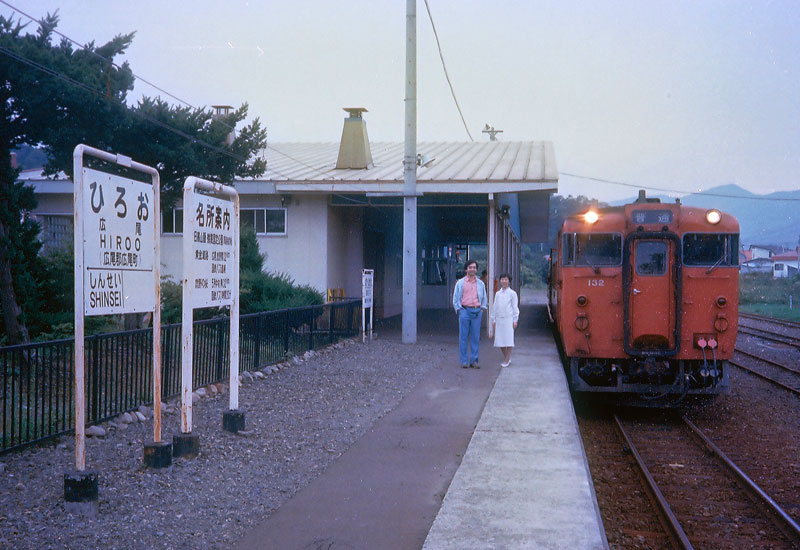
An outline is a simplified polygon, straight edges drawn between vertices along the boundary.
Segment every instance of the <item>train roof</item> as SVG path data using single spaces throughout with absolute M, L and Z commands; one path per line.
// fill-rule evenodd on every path
M 658 199 L 647 199 L 640 193 L 639 199 L 625 205 L 602 208 L 589 208 L 577 214 L 567 217 L 561 227 L 562 232 L 606 231 L 611 232 L 630 231 L 642 227 L 647 230 L 660 230 L 665 226 L 682 233 L 694 231 L 703 232 L 722 232 L 739 233 L 739 224 L 734 216 L 718 210 L 684 205 L 678 200 L 674 203 L 663 203 Z M 718 223 L 712 223 L 707 220 L 707 214 L 714 210 L 720 214 Z M 595 211 L 598 216 L 594 224 L 586 221 L 585 216 L 588 211 Z

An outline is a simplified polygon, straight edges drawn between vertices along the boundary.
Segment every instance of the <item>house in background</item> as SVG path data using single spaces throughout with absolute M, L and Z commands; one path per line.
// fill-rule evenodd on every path
M 773 261 L 769 258 L 757 258 L 744 261 L 740 261 L 740 273 L 766 273 L 773 274 Z
M 776 254 L 780 254 L 788 251 L 787 247 L 775 245 L 764 245 L 752 244 L 748 247 L 751 253 L 751 259 L 764 258 L 770 258 Z
M 753 259 L 753 251 L 749 249 L 745 250 L 742 246 L 739 251 L 739 263 L 740 265 Z
M 773 278 L 783 278 L 796 275 L 800 272 L 800 262 L 797 251 L 775 254 L 771 259 L 773 263 Z
M 403 172 L 404 143 L 370 143 L 362 108 L 348 109 L 340 143 L 270 143 L 263 154 L 267 161 L 267 172 L 260 178 L 233 182 L 240 195 L 242 224 L 254 227 L 267 271 L 288 273 L 298 284 L 308 284 L 325 294 L 326 289 L 343 289 L 346 296 L 360 296 L 361 268 L 375 269 L 374 296 L 377 317 L 397 316 L 402 310 Z M 500 272 L 509 272 L 519 290 L 521 243 L 547 241 L 549 195 L 557 191 L 558 176 L 553 145 L 549 141 L 423 142 L 418 144 L 417 292 L 419 308 L 449 308 L 454 284 L 476 245 L 488 249 L 489 276 L 495 279 Z M 46 247 L 70 245 L 72 237 L 72 182 L 66 179 L 45 179 L 32 171 L 19 176 L 34 186 L 39 204 L 33 215 L 41 222 Z M 178 281 L 182 278 L 182 238 L 184 213 L 180 202 L 162 213 L 161 272 Z

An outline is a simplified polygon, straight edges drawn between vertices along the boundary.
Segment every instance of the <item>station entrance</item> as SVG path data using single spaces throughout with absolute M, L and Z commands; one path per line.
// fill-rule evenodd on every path
M 479 263 L 479 275 L 486 285 L 490 301 L 498 287 L 497 278 L 502 272 L 512 275 L 512 287 L 520 293 L 520 265 L 521 249 L 519 204 L 516 194 L 476 194 L 426 194 L 418 198 L 417 285 L 418 310 L 433 309 L 444 310 L 452 308 L 452 297 L 456 281 L 464 276 L 466 260 L 473 259 Z M 331 207 L 357 211 L 361 224 L 363 248 L 359 258 L 350 257 L 353 267 L 375 269 L 373 293 L 376 317 L 384 319 L 398 315 L 402 312 L 402 197 L 372 196 L 355 197 L 351 195 L 344 199 L 333 198 Z M 546 209 L 547 197 L 545 193 L 543 198 Z

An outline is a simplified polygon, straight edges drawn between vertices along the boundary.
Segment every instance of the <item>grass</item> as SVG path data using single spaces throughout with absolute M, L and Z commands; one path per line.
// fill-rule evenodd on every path
M 795 321 L 800 321 L 800 276 L 778 279 L 773 279 L 770 274 L 741 274 L 740 279 L 740 311 Z M 788 307 L 791 295 L 793 308 Z

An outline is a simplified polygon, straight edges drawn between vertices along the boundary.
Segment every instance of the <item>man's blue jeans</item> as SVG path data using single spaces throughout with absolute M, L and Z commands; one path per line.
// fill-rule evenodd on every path
M 481 307 L 465 307 L 458 310 L 459 328 L 459 359 L 461 365 L 468 365 L 474 363 L 478 363 L 479 357 L 479 344 L 482 314 Z M 470 349 L 468 354 L 468 344 Z

